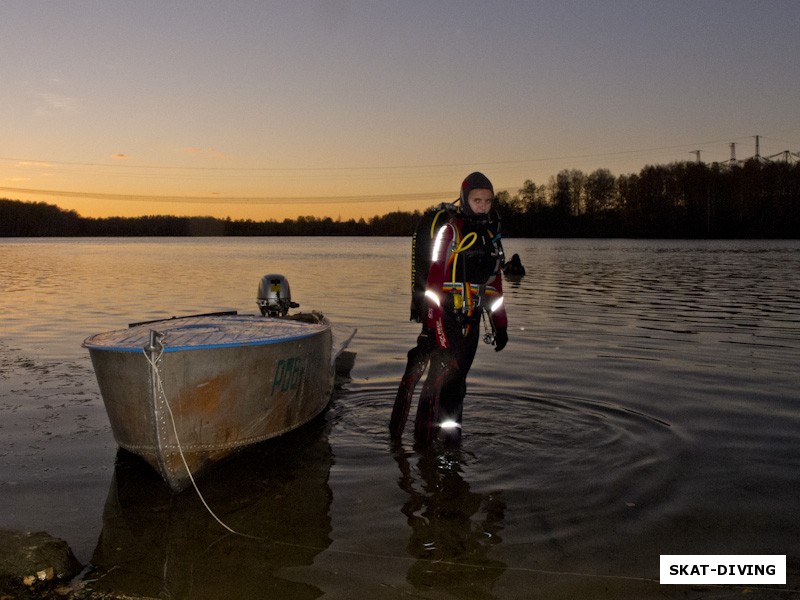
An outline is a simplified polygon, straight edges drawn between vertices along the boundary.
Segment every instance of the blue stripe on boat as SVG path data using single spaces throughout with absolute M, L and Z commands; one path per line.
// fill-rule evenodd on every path
M 264 345 L 303 339 L 317 335 L 329 328 L 328 324 L 269 318 L 252 315 L 230 315 L 226 316 L 204 316 L 169 319 L 137 326 L 127 329 L 111 331 L 90 336 L 83 343 L 83 348 L 100 349 L 122 352 L 141 352 L 149 343 L 151 330 L 163 335 L 161 339 L 165 352 L 171 352 L 219 348 Z

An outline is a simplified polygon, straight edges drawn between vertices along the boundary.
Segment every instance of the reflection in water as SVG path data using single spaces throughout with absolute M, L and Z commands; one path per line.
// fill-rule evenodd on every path
M 482 347 L 470 374 L 467 423 L 456 473 L 426 468 L 435 458 L 387 454 L 386 425 L 414 327 L 404 326 L 408 241 L 403 238 L 324 238 L 187 238 L 0 241 L 0 414 L 6 453 L 0 464 L 0 512 L 5 526 L 45 528 L 69 541 L 82 560 L 88 560 L 95 546 L 114 445 L 88 356 L 79 344 L 87 332 L 108 330 L 133 320 L 230 309 L 254 313 L 256 284 L 266 271 L 282 271 L 303 307 L 323 310 L 335 323 L 359 327 L 352 348 L 360 354 L 345 402 L 338 403 L 329 440 L 337 459 L 328 482 L 327 430 L 303 452 L 296 442 L 277 460 L 246 462 L 254 473 L 222 474 L 199 483 L 213 508 L 236 529 L 312 546 L 308 551 L 232 537 L 212 521 L 193 494 L 170 498 L 159 480 L 120 466 L 92 576 L 108 590 L 116 577 L 122 590 L 150 590 L 149 596 L 210 597 L 226 583 L 234 590 L 216 597 L 255 596 L 256 586 L 264 597 L 352 597 L 372 583 L 370 597 L 461 598 L 492 594 L 504 598 L 656 598 L 679 594 L 657 585 L 659 554 L 788 554 L 790 589 L 800 583 L 800 522 L 796 517 L 800 460 L 797 358 L 800 353 L 800 241 L 507 240 L 506 252 L 518 252 L 528 272 L 518 283 L 509 278 L 505 296 L 514 329 L 508 348 L 499 354 Z M 496 582 L 488 574 L 471 589 L 457 589 L 460 573 L 443 582 L 453 563 L 489 565 L 487 557 L 506 563 Z M 506 505 L 499 545 L 478 536 L 493 489 Z M 452 506 L 432 485 L 456 491 L 461 477 L 465 500 Z M 743 595 L 708 588 L 679 592 L 689 598 Z M 748 599 L 784 593 L 749 588 Z M 369 284 L 352 293 L 352 273 Z M 390 559 L 357 558 L 363 549 Z M 440 516 L 444 509 L 456 514 L 454 523 Z M 298 568 L 281 569 L 297 556 Z M 398 488 L 398 462 L 405 474 Z
M 333 496 L 328 481 L 333 458 L 328 439 L 330 424 L 322 418 L 299 430 L 251 449 L 216 467 L 198 483 L 204 498 L 218 517 L 241 536 L 225 531 L 206 510 L 193 488 L 174 496 L 150 467 L 131 454 L 120 451 L 103 518 L 103 528 L 91 562 L 94 591 L 168 598 L 318 598 L 322 593 L 312 585 L 290 581 L 278 575 L 282 568 L 309 564 L 331 544 L 330 504 Z
M 462 476 L 464 458 L 461 450 L 457 448 L 428 447 L 419 454 L 409 454 L 399 445 L 394 448 L 394 456 L 402 473 L 397 483 L 409 496 L 401 509 L 412 529 L 407 552 L 417 559 L 408 570 L 407 581 L 419 590 L 438 589 L 466 593 L 475 598 L 493 598 L 492 587 L 506 569 L 505 563 L 486 557 L 492 547 L 500 543 L 506 507 L 501 491 L 479 494 L 471 491 L 469 483 Z M 416 467 L 410 466 L 409 456 L 418 456 Z

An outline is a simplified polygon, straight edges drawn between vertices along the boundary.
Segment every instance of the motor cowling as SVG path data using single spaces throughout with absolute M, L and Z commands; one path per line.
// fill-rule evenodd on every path
M 282 317 L 287 314 L 290 308 L 298 308 L 299 304 L 292 302 L 290 289 L 288 281 L 285 277 L 279 274 L 268 274 L 261 279 L 258 290 L 257 302 L 261 312 L 262 316 L 278 317 Z

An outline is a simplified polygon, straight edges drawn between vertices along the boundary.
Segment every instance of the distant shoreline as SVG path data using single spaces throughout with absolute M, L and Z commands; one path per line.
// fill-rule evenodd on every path
M 496 205 L 502 220 L 498 225 L 504 238 L 703 239 L 800 239 L 800 163 L 750 161 L 739 165 L 680 163 L 644 167 L 640 173 L 615 177 L 606 169 L 599 169 L 588 175 L 578 170 L 564 170 L 541 186 L 528 180 L 514 197 L 505 191 L 498 193 Z M 192 237 L 309 236 L 410 237 L 423 213 L 396 211 L 366 219 L 335 220 L 329 217 L 304 216 L 281 221 L 159 215 L 154 216 L 90 218 L 48 203 L 0 199 L 0 237 Z

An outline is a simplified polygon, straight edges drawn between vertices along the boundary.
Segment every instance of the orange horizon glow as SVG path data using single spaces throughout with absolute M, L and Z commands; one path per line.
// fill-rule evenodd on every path
M 728 144 L 717 141 L 588 155 L 543 157 L 538 159 L 456 164 L 438 164 L 389 167 L 356 167 L 340 166 L 312 168 L 235 166 L 214 149 L 185 148 L 179 153 L 189 161 L 174 160 L 169 164 L 169 156 L 162 156 L 163 165 L 136 164 L 124 153 L 111 154 L 104 162 L 86 163 L 0 157 L 0 197 L 29 202 L 45 202 L 90 218 L 153 216 L 208 216 L 223 219 L 265 221 L 280 221 L 306 216 L 346 221 L 372 218 L 396 211 L 407 212 L 422 211 L 441 202 L 456 200 L 461 180 L 470 172 L 480 169 L 494 182 L 496 192 L 505 191 L 514 197 L 529 179 L 537 185 L 547 184 L 560 170 L 578 169 L 588 174 L 598 169 L 607 169 L 614 174 L 638 173 L 646 164 L 665 164 L 683 159 L 688 147 L 700 147 L 718 153 Z
M 64 210 L 73 210 L 81 216 L 91 218 L 152 216 L 206 216 L 224 219 L 262 221 L 292 219 L 302 216 L 328 217 L 341 221 L 365 219 L 397 211 L 406 212 L 422 211 L 442 201 L 455 200 L 456 194 L 446 192 L 325 197 L 274 197 L 168 196 L 94 193 L 22 188 L 0 187 L 0 197 L 27 202 L 42 202 L 55 205 Z
M 234 161 L 211 149 L 184 148 L 177 154 L 157 157 L 163 165 L 137 164 L 125 153 L 115 153 L 103 162 L 87 163 L 54 160 L 0 158 L 0 196 L 15 200 L 53 204 L 88 218 L 133 217 L 151 215 L 204 216 L 258 221 L 293 219 L 302 216 L 330 217 L 336 220 L 367 219 L 396 211 L 411 212 L 425 209 L 440 202 L 457 198 L 460 183 L 465 175 L 476 168 L 471 165 L 445 165 L 429 167 L 328 167 L 312 168 L 235 166 Z

